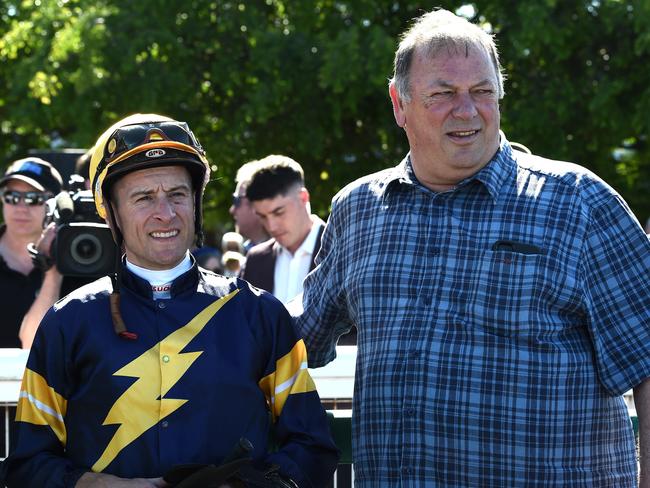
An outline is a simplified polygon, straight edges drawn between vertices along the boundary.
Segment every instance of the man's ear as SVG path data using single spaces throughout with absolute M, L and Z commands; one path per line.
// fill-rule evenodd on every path
M 308 191 L 305 187 L 302 187 L 299 192 L 299 196 L 301 201 L 305 204 L 309 203 L 310 199 L 310 195 Z
M 398 93 L 394 82 L 391 82 L 389 86 L 389 93 L 392 103 L 394 115 L 396 122 L 398 126 L 403 128 L 406 124 L 406 116 L 403 107 L 403 103 Z

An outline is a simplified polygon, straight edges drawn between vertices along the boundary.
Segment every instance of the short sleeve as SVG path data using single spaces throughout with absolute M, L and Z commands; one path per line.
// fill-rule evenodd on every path
M 650 376 L 650 241 L 631 211 L 618 195 L 613 194 L 593 210 L 588 232 L 583 247 L 581 266 L 588 317 L 589 330 L 594 345 L 600 382 L 612 395 L 620 395 Z

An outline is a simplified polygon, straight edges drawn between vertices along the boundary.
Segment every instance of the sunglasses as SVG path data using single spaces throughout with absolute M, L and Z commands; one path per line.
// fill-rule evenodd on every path
M 27 206 L 36 206 L 43 205 L 50 196 L 48 193 L 40 192 L 35 192 L 3 191 L 2 197 L 5 204 L 13 205 L 17 205 L 23 200 Z
M 233 194 L 232 197 L 232 205 L 236 208 L 240 207 L 243 202 L 246 198 L 246 196 L 244 195 Z

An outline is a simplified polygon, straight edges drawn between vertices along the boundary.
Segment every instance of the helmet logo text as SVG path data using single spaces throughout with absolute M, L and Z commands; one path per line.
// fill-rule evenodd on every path
M 166 152 L 162 149 L 152 149 L 148 151 L 147 151 L 145 155 L 150 158 L 155 158 L 160 157 L 166 154 Z

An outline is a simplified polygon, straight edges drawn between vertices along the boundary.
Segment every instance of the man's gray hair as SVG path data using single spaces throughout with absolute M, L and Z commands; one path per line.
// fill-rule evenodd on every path
M 252 160 L 242 165 L 238 170 L 236 174 L 235 181 L 238 186 L 241 185 L 247 186 L 249 184 L 253 174 L 254 174 L 260 164 L 258 160 Z
M 497 48 L 493 37 L 478 26 L 461 17 L 443 9 L 436 9 L 417 18 L 409 29 L 402 34 L 398 48 L 395 55 L 393 77 L 389 82 L 395 85 L 399 98 L 407 102 L 411 100 L 410 85 L 410 70 L 415 52 L 423 49 L 429 57 L 434 57 L 443 49 L 451 54 L 466 53 L 472 48 L 478 48 L 484 50 L 489 56 L 495 69 L 498 85 L 498 95 L 501 99 L 504 94 L 504 82 L 505 76 L 502 72 Z

